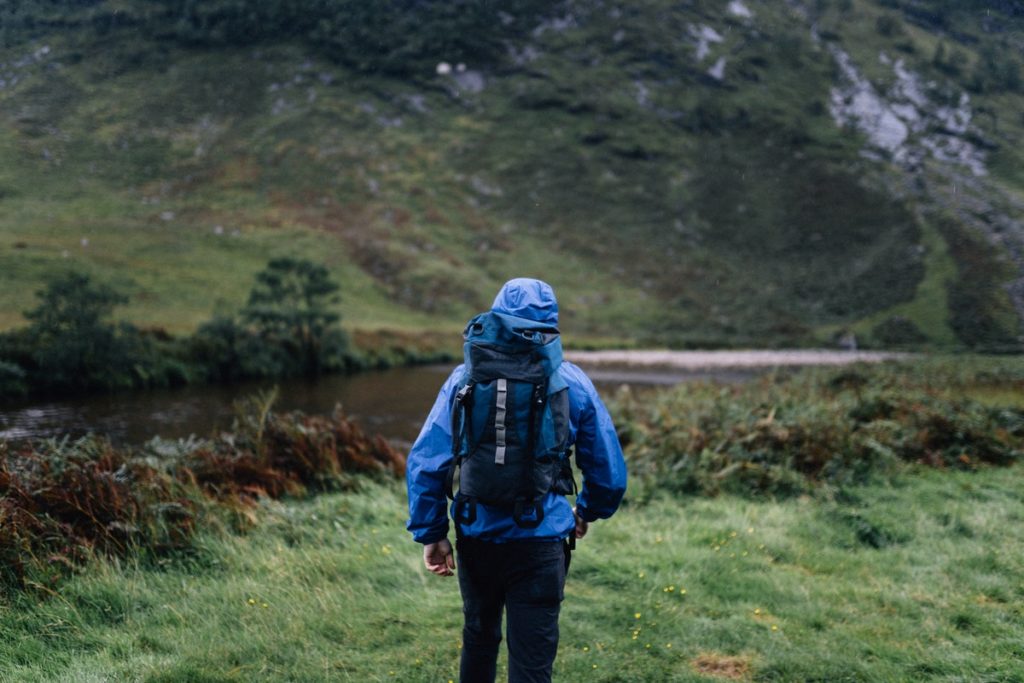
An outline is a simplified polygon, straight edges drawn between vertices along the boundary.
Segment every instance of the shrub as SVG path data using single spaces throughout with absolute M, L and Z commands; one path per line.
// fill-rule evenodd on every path
M 379 437 L 369 436 L 337 410 L 332 416 L 307 416 L 297 412 L 280 415 L 270 412 L 271 395 L 240 403 L 233 431 L 211 440 L 153 441 L 138 450 L 116 448 L 107 440 L 92 436 L 76 440 L 52 440 L 15 446 L 0 441 L 0 583 L 25 586 L 51 584 L 96 553 L 119 555 L 136 551 L 157 555 L 188 550 L 197 527 L 216 515 L 242 511 L 234 520 L 241 522 L 251 518 L 250 507 L 258 500 L 355 486 L 355 474 L 399 475 L 404 469 L 404 458 Z
M 55 278 L 39 293 L 39 305 L 25 314 L 31 322 L 27 327 L 0 335 L 0 399 L 32 393 L 61 392 L 70 393 L 179 385 L 199 381 L 226 382 L 250 378 L 278 378 L 346 371 L 358 367 L 362 361 L 350 350 L 348 337 L 340 327 L 340 315 L 333 310 L 339 286 L 331 280 L 325 267 L 305 260 L 273 259 L 258 275 L 248 301 L 238 316 L 217 314 L 189 337 L 177 340 L 161 330 L 140 330 L 129 324 L 110 321 L 115 308 L 128 300 L 123 294 L 84 275 L 72 272 Z
M 331 279 L 325 266 L 308 261 L 288 258 L 271 259 L 264 270 L 258 273 L 247 304 L 241 312 L 242 319 L 269 348 L 277 351 L 278 361 L 285 374 L 319 375 L 326 365 L 337 365 L 339 356 L 343 357 L 347 349 L 347 341 L 338 324 L 341 316 L 330 308 L 338 302 L 339 285 Z
M 0 400 L 21 397 L 27 395 L 27 386 L 25 382 L 26 374 L 22 368 L 15 363 L 7 362 L 0 360 Z
M 52 279 L 37 295 L 40 300 L 37 306 L 24 314 L 31 323 L 24 334 L 31 363 L 29 369 L 33 386 L 49 389 L 64 389 L 79 390 L 124 388 L 132 385 L 132 358 L 128 352 L 125 335 L 134 332 L 130 328 L 113 326 L 108 320 L 116 306 L 127 302 L 127 297 L 108 286 L 94 283 L 88 275 L 71 272 Z
M 813 490 L 823 484 L 840 486 L 863 481 L 910 462 L 939 467 L 972 468 L 986 464 L 1005 465 L 1018 459 L 1024 446 L 1024 411 L 1017 407 L 992 407 L 940 391 L 935 387 L 955 387 L 944 392 L 994 381 L 976 374 L 960 375 L 943 367 L 915 365 L 905 369 L 865 368 L 852 372 L 805 371 L 793 377 L 769 377 L 743 386 L 688 385 L 641 402 L 625 393 L 613 403 L 620 434 L 642 496 L 657 490 L 689 494 L 739 493 L 749 495 L 788 495 Z M 999 380 L 1020 387 L 1024 382 L 1019 372 Z M 916 380 L 914 368 L 924 376 Z
M 258 274 L 246 305 L 237 317 L 219 314 L 201 326 L 184 344 L 188 359 L 199 368 L 208 381 L 230 381 L 248 378 L 277 378 L 301 375 L 314 376 L 353 369 L 358 363 L 350 349 L 348 337 L 339 326 L 340 316 L 333 307 L 338 301 L 339 286 L 331 280 L 325 267 L 306 260 L 278 258 L 270 261 L 265 269 Z

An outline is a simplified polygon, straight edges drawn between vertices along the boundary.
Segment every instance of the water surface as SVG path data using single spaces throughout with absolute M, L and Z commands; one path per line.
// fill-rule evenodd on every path
M 253 382 L 224 386 L 192 386 L 169 390 L 154 390 L 29 402 L 0 407 L 0 439 L 16 440 L 96 433 L 108 436 L 118 444 L 140 444 L 158 435 L 165 438 L 204 437 L 230 427 L 235 400 L 275 386 L 274 382 Z M 275 410 L 301 410 L 308 413 L 329 413 L 337 404 L 369 430 L 405 446 L 413 441 L 453 365 L 433 365 L 326 377 L 315 381 L 291 380 L 275 383 L 279 390 Z M 754 373 L 747 371 L 721 369 L 711 372 L 595 366 L 587 369 L 602 396 L 609 396 L 624 383 L 636 389 L 696 380 L 742 381 Z

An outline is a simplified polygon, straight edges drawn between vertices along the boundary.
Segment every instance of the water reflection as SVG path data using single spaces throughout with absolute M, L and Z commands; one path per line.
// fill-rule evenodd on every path
M 205 436 L 230 426 L 233 402 L 239 398 L 272 387 L 273 383 L 255 382 L 226 386 L 201 386 L 56 400 L 0 409 L 0 439 L 40 438 L 68 434 L 76 437 L 90 432 L 109 435 L 117 443 L 140 444 L 158 434 L 169 439 L 192 435 Z M 295 380 L 278 383 L 279 397 L 275 405 L 277 410 L 300 410 L 311 413 L 329 413 L 337 403 L 370 430 L 401 442 L 411 442 L 450 368 L 446 366 L 428 366 L 323 378 L 319 381 Z
M 231 386 L 203 386 L 58 400 L 0 408 L 0 439 L 12 440 L 93 433 L 104 434 L 121 444 L 141 444 L 156 435 L 168 438 L 209 435 L 230 426 L 233 402 L 239 398 L 272 387 L 273 383 L 245 383 Z M 337 404 L 367 428 L 403 445 L 411 444 L 452 366 L 436 365 L 322 378 L 318 381 L 294 380 L 279 383 L 278 410 L 300 410 L 310 413 L 327 413 Z M 692 380 L 715 379 L 726 381 L 741 381 L 751 376 L 752 372 L 732 371 L 688 373 L 677 371 L 602 368 L 587 369 L 603 396 L 609 396 L 622 383 L 637 387 L 672 384 Z

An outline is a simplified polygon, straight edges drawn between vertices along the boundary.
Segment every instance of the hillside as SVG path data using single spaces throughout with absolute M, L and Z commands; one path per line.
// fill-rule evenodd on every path
M 457 329 L 512 275 L 540 276 L 553 284 L 562 302 L 565 331 L 575 336 L 678 345 L 770 345 L 827 343 L 841 330 L 854 330 L 863 344 L 1018 349 L 1024 315 L 1024 5 L 1008 0 L 762 1 L 491 3 L 421 3 L 336 3 L 346 14 L 308 17 L 298 1 L 189 3 L 178 0 L 27 0 L 0 10 L 0 328 L 16 327 L 45 278 L 69 268 L 83 270 L 131 295 L 123 314 L 138 325 L 187 332 L 218 309 L 241 306 L 254 273 L 274 255 L 304 256 L 325 263 L 342 285 L 342 310 L 349 328 Z

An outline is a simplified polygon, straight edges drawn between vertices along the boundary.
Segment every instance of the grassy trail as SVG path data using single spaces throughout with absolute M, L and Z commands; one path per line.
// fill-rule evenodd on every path
M 657 500 L 646 506 L 626 506 L 614 519 L 594 525 L 574 556 L 563 609 L 561 647 L 554 678 L 559 681 L 711 681 L 698 670 L 760 681 L 1024 681 L 1024 507 L 1021 503 L 1024 469 L 1017 467 L 971 473 L 925 470 L 892 484 L 851 489 L 837 502 L 806 498 L 763 503 L 731 497 Z M 246 536 L 207 535 L 196 558 L 157 565 L 97 562 L 46 601 L 25 595 L 0 602 L 0 681 L 448 681 L 457 678 L 461 616 L 457 582 L 428 575 L 421 566 L 419 549 L 403 530 L 405 495 L 398 485 L 364 484 L 360 493 L 323 496 L 310 502 L 268 505 L 257 528 Z

